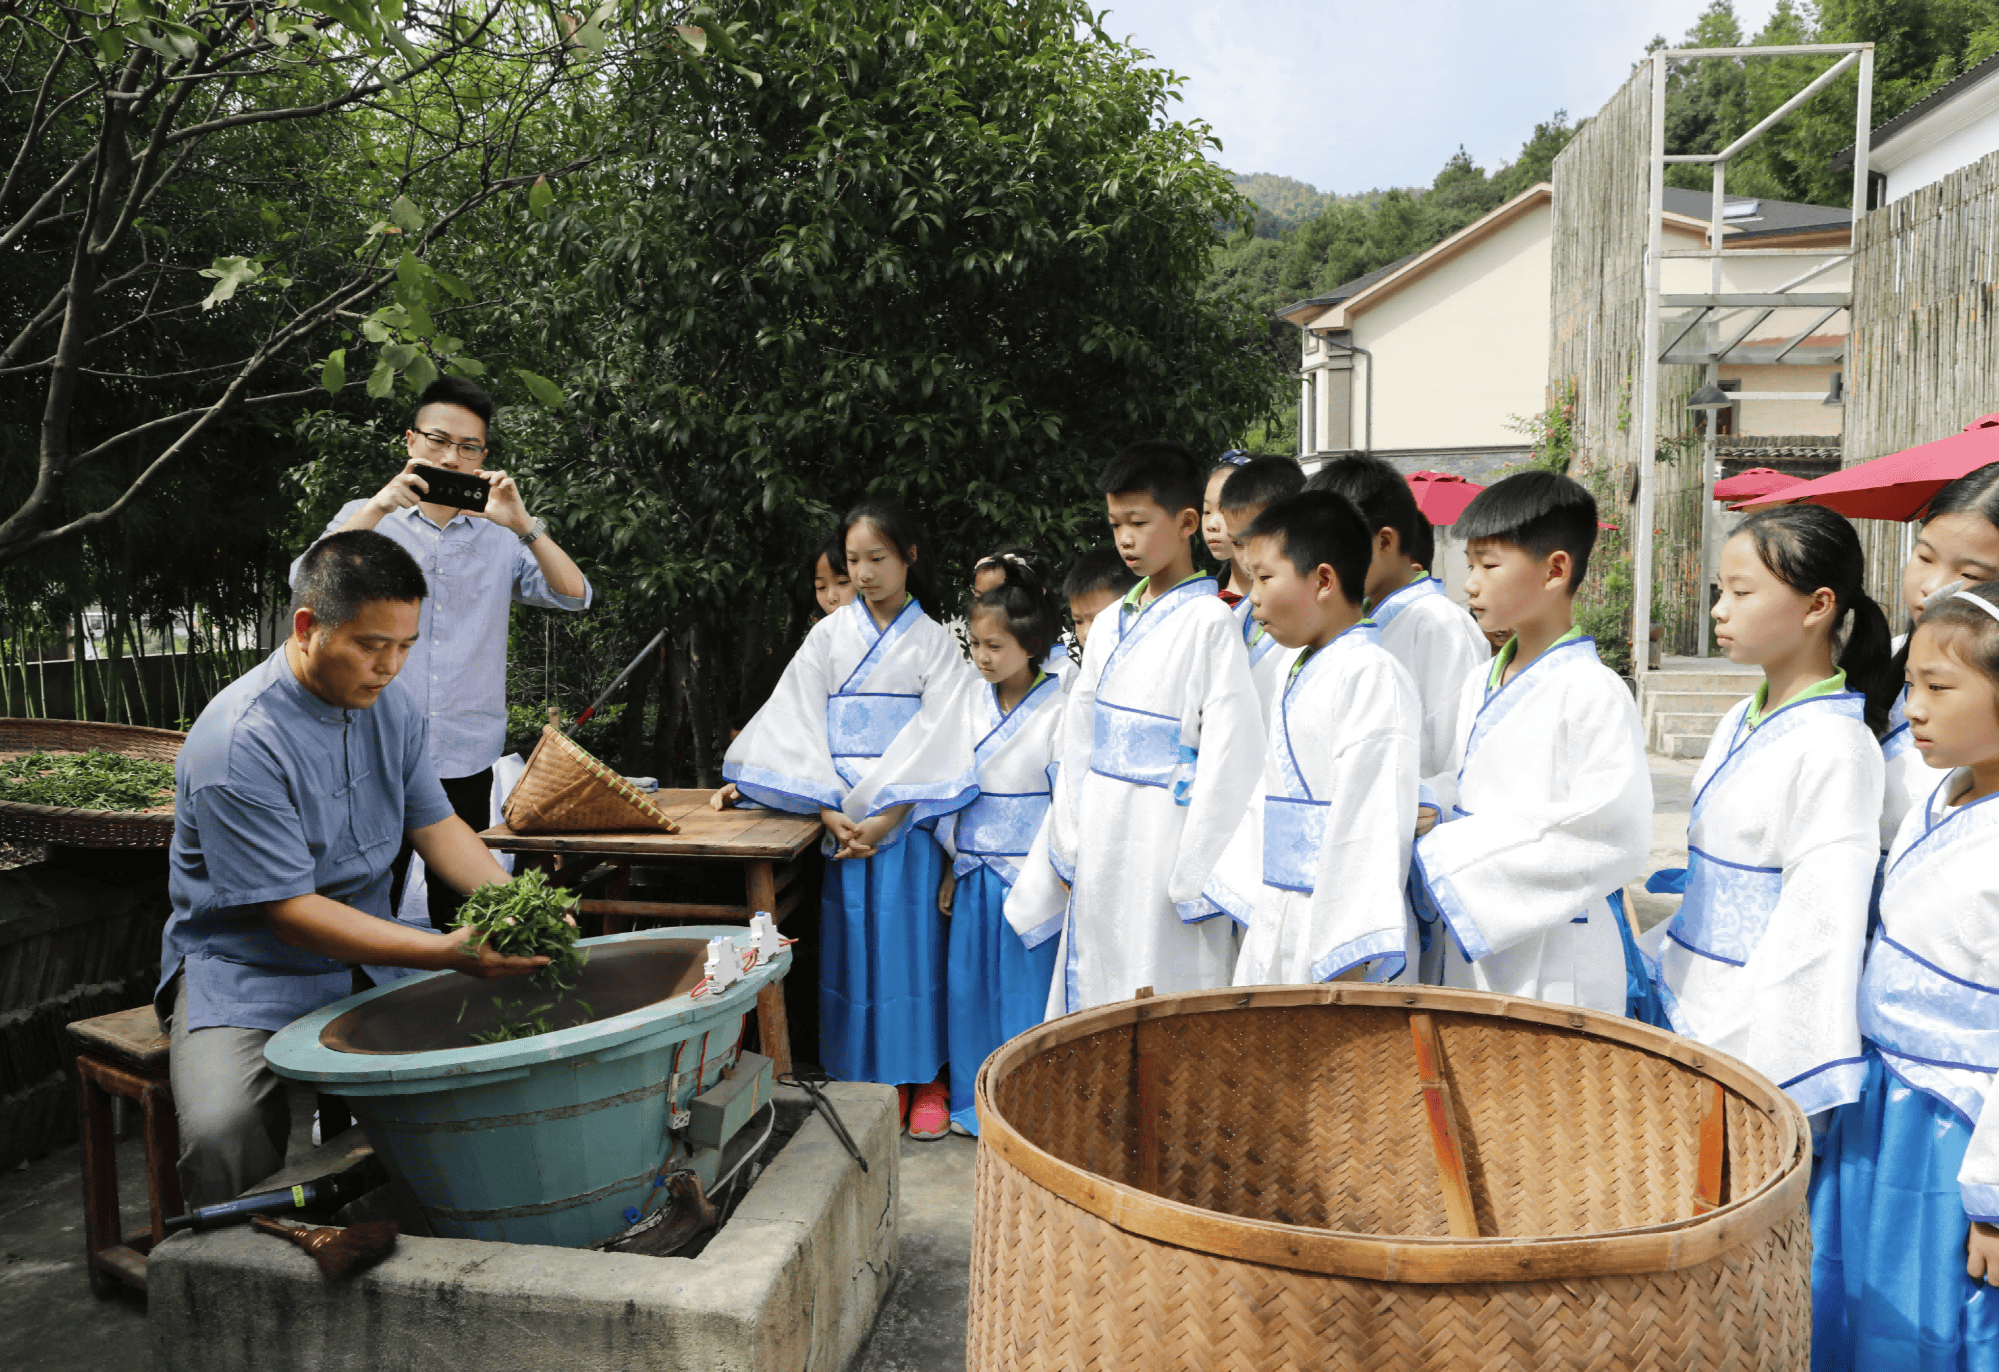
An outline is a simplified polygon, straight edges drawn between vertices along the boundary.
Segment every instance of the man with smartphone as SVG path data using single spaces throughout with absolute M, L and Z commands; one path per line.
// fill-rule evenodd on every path
M 420 636 L 399 679 L 428 722 L 431 757 L 454 810 L 478 831 L 489 826 L 492 767 L 505 745 L 507 633 L 512 604 L 581 612 L 592 602 L 592 588 L 573 560 L 550 538 L 544 521 L 530 516 L 514 480 L 503 471 L 484 469 L 493 402 L 483 389 L 469 380 L 444 376 L 421 393 L 404 440 L 408 461 L 374 496 L 344 504 L 322 534 L 371 528 L 397 541 L 416 558 L 431 592 L 422 603 Z M 463 898 L 448 883 L 425 874 L 430 921 L 436 929 L 449 929 Z M 411 855 L 406 846 L 395 862 L 391 909 L 398 909 Z M 427 481 L 420 468 L 434 469 Z

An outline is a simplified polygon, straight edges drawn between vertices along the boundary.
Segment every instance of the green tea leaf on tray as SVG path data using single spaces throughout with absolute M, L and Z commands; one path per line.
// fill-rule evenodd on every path
M 166 804 L 172 800 L 174 781 L 172 764 L 94 749 L 85 754 L 33 752 L 0 764 L 0 800 L 23 804 L 108 811 L 139 811 Z

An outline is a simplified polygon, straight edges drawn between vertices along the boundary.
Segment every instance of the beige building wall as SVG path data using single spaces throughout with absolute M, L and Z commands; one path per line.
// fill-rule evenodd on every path
M 1375 362 L 1373 447 L 1377 450 L 1503 447 L 1527 441 L 1508 422 L 1543 408 L 1548 371 L 1551 212 L 1544 203 L 1455 255 L 1351 320 L 1353 342 L 1371 351 Z M 1364 364 L 1354 372 L 1356 411 L 1364 407 Z

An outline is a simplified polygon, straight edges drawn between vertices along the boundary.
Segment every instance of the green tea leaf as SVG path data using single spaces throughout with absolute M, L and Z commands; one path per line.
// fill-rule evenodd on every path
M 338 393 L 346 383 L 346 371 L 345 366 L 346 350 L 343 348 L 332 351 L 327 358 L 321 372 L 320 381 L 321 387 L 330 393 Z
M 521 368 L 513 368 L 514 373 L 520 377 L 534 398 L 547 408 L 558 409 L 566 402 L 567 396 L 556 384 L 546 378 Z

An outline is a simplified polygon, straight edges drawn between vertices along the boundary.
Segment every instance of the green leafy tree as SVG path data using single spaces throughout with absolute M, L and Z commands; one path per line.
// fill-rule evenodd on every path
M 6 113 L 0 242 L 11 267 L 0 288 L 0 414 L 12 435 L 0 449 L 0 568 L 113 528 L 192 456 L 237 442 L 248 417 L 291 409 L 322 389 L 386 396 L 399 380 L 417 387 L 443 370 L 480 374 L 453 318 L 479 302 L 435 257 L 466 218 L 512 191 L 525 199 L 603 155 L 581 131 L 563 141 L 535 136 L 602 79 L 613 26 L 639 12 L 632 0 L 611 0 L 580 16 L 542 5 L 382 0 L 43 0 L 0 8 L 0 102 Z
M 675 84 L 635 67 L 644 98 L 609 91 L 636 131 L 628 155 L 569 179 L 510 271 L 534 275 L 532 299 L 491 323 L 536 353 L 573 399 L 559 416 L 522 410 L 502 418 L 511 458 L 599 586 L 611 589 L 593 672 L 600 681 L 663 622 L 675 627 L 659 708 L 634 710 L 625 765 L 712 782 L 729 725 L 759 704 L 798 629 L 807 554 L 852 501 L 890 494 L 917 510 L 927 541 L 919 551 L 946 588 L 940 615 L 954 612 L 970 559 L 998 540 L 1024 539 L 1060 558 L 1106 538 L 1092 475 L 1121 444 L 1168 435 L 1203 453 L 1219 451 L 1269 404 L 1262 368 L 1249 346 L 1260 323 L 1200 293 L 1219 223 L 1243 221 L 1249 208 L 1214 161 L 1208 130 L 1166 117 L 1176 80 L 1100 30 L 1087 6 L 1067 0 L 746 0 L 706 30 L 710 60 Z M 643 702 L 659 677 L 648 665 L 631 697 Z

